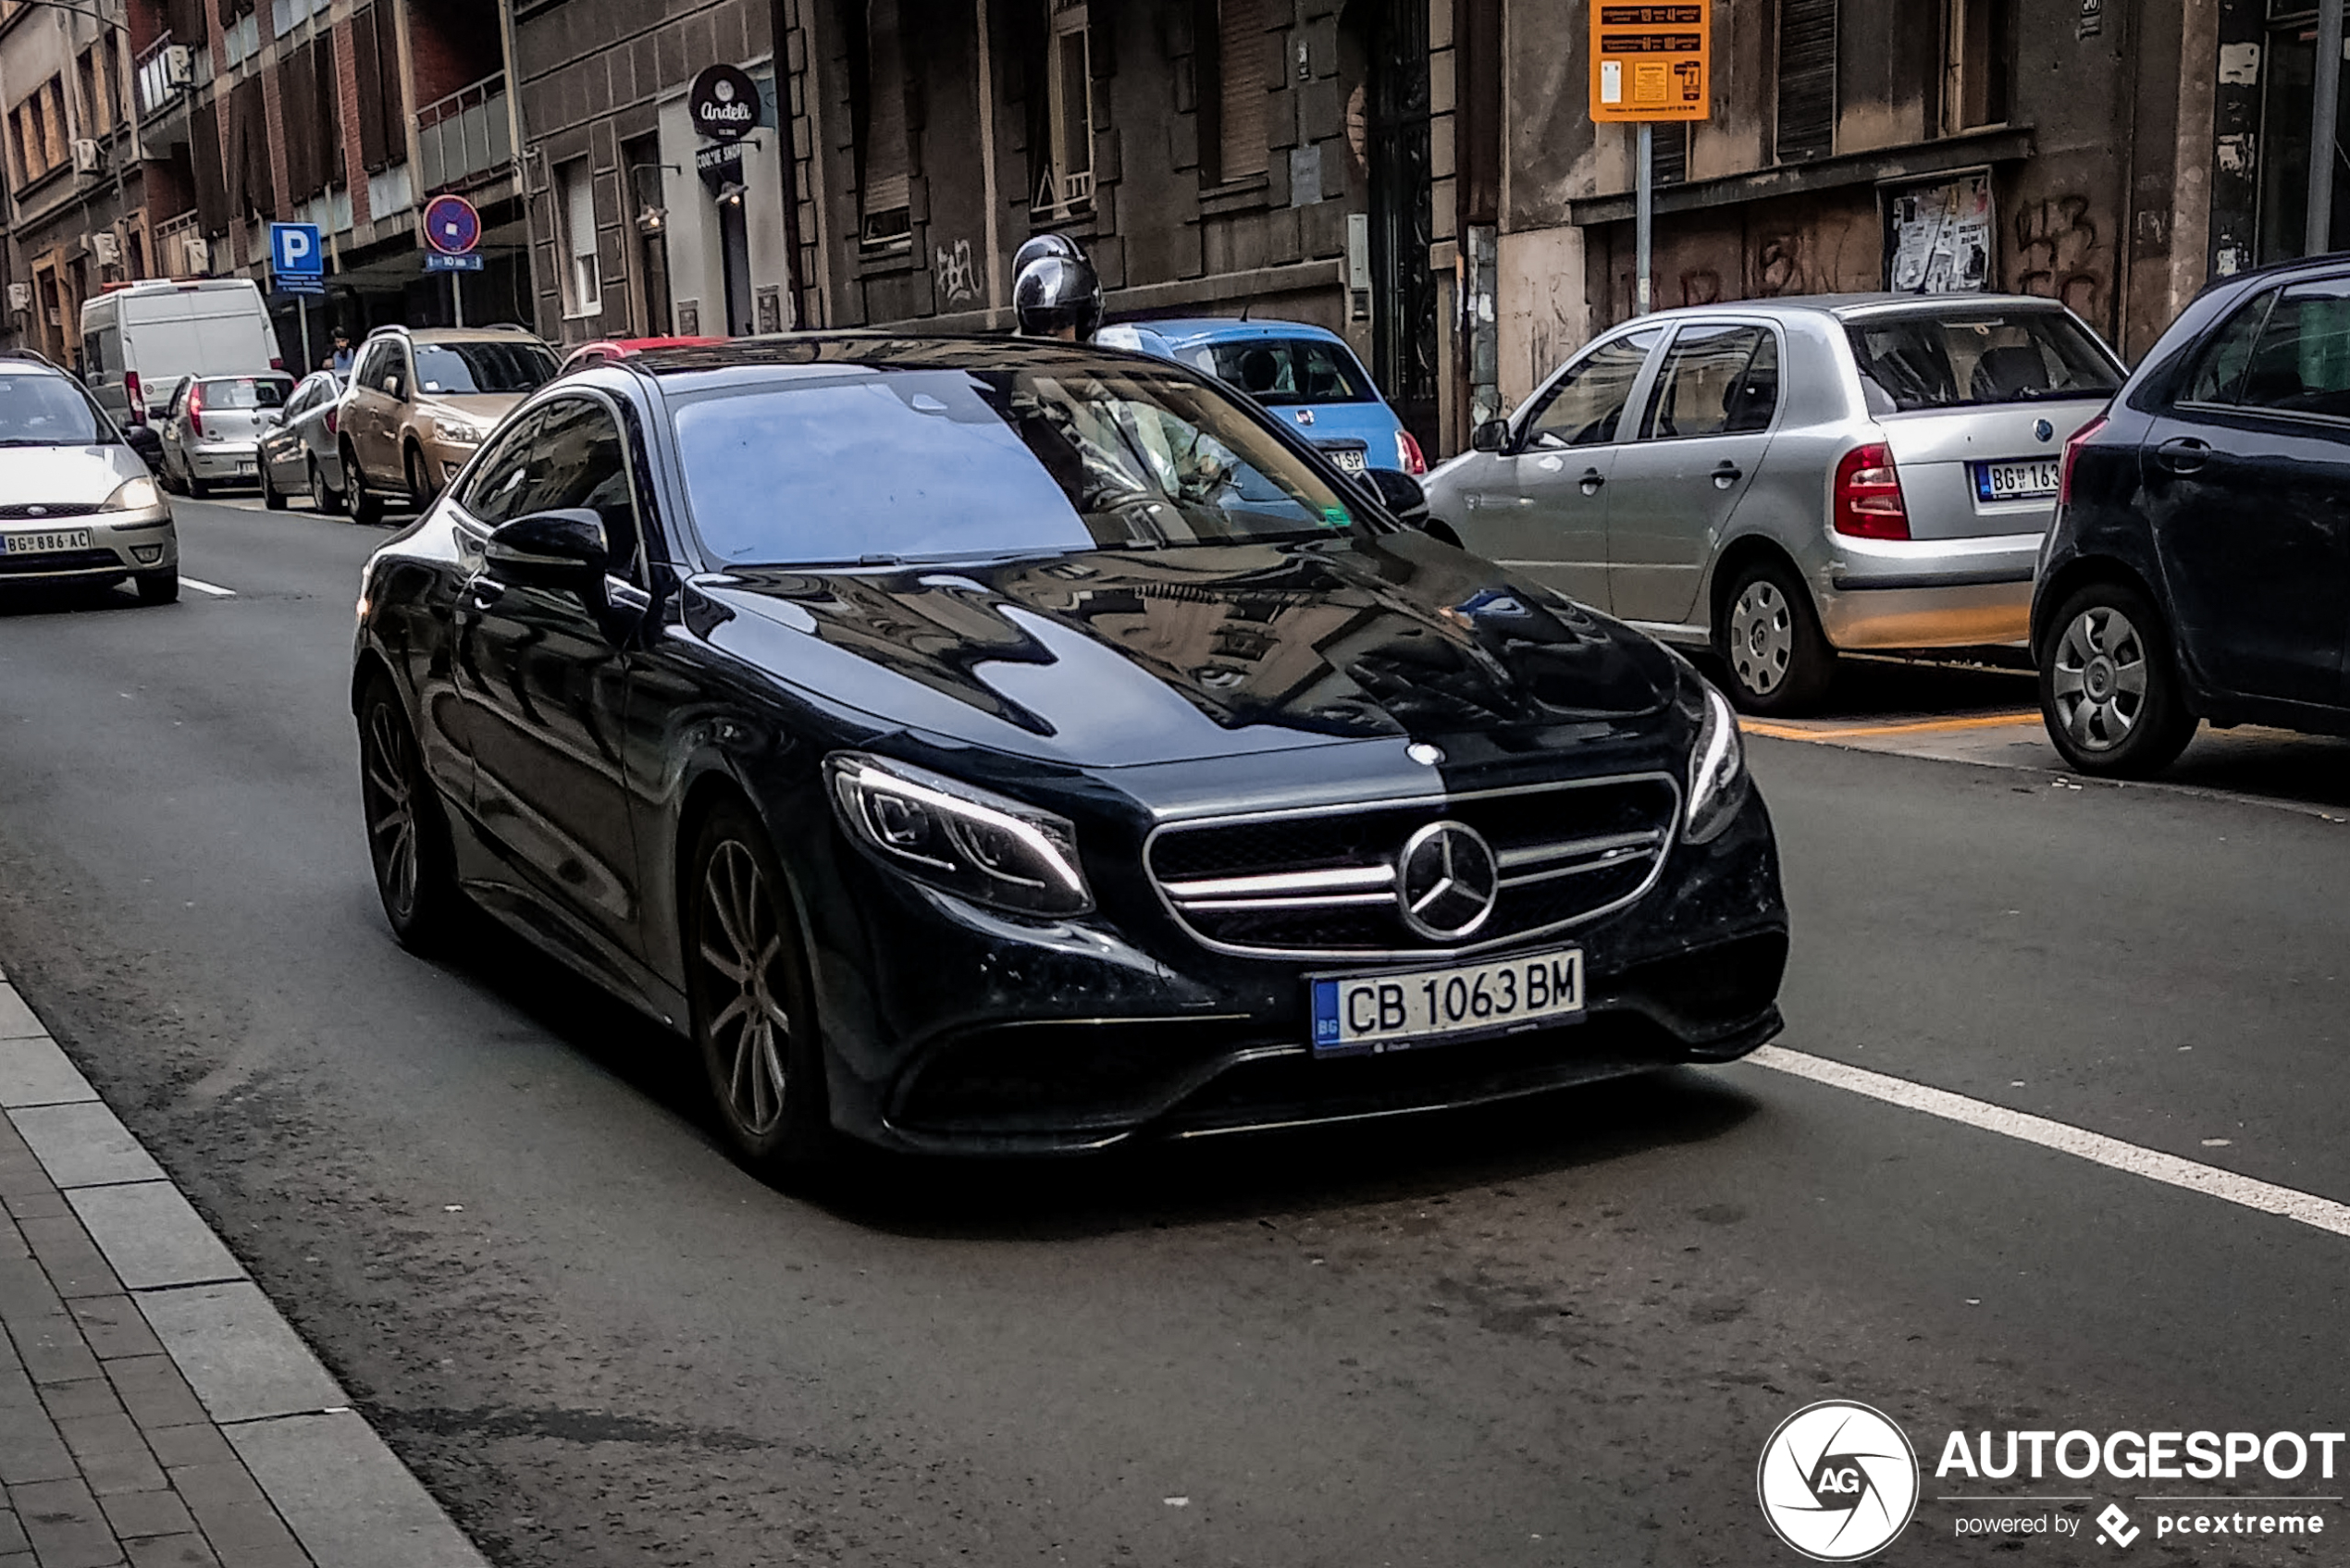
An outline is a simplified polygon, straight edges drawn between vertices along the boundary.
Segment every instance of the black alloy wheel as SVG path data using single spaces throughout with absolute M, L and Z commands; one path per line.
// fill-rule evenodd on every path
M 276 488 L 272 481 L 270 463 L 266 456 L 259 456 L 257 463 L 261 496 L 266 511 L 281 511 L 287 508 L 288 498 Z
M 388 679 L 379 674 L 368 685 L 360 707 L 361 775 L 369 851 L 381 902 L 397 941 L 413 951 L 432 952 L 453 932 L 463 910 L 447 823 L 437 792 L 425 773 L 415 739 L 399 696 Z
M 328 487 L 316 460 L 314 456 L 307 463 L 307 477 L 309 493 L 314 511 L 320 515 L 336 515 L 342 512 L 343 504 L 340 493 Z
M 2159 612 L 2138 590 L 2119 582 L 2092 584 L 2069 596 L 2055 618 L 2039 670 L 2044 722 L 2052 742 L 2072 768 L 2087 774 L 2139 778 L 2150 776 L 2174 761 L 2192 739 L 2199 722 L 2186 702 L 2169 635 Z
M 345 476 L 345 496 L 351 519 L 362 526 L 377 526 L 382 523 L 384 509 L 382 500 L 371 491 L 364 470 L 358 463 L 353 449 L 346 443 L 341 450 L 342 463 Z
M 1775 561 L 1759 560 L 1741 569 L 1721 597 L 1715 629 L 1716 651 L 1725 668 L 1731 695 L 1743 711 L 1790 716 L 1815 708 L 1834 678 L 1837 654 L 1823 632 L 1809 592 L 1790 568 Z
M 712 811 L 700 827 L 689 868 L 683 909 L 693 1030 L 715 1104 L 734 1151 L 746 1166 L 772 1179 L 811 1175 L 835 1153 L 806 961 L 791 896 L 763 830 L 743 807 L 730 803 Z

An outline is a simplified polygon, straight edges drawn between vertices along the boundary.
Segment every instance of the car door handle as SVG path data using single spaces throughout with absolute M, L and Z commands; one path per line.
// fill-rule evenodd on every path
M 1712 479 L 1716 488 L 1725 490 L 1733 487 L 1742 476 L 1742 470 L 1731 462 L 1725 460 L 1713 471 Z
M 1581 493 L 1587 497 L 1595 495 L 1606 481 L 1606 476 L 1593 466 L 1586 469 L 1579 480 Z
M 2161 443 L 2156 450 L 2157 462 L 2169 472 L 2181 475 L 2193 473 L 2202 468 L 2209 459 L 2212 450 L 2208 443 L 2194 438 L 2176 438 Z
M 505 585 L 493 579 L 476 576 L 467 586 L 467 596 L 472 606 L 477 611 L 487 611 L 496 606 L 506 593 Z

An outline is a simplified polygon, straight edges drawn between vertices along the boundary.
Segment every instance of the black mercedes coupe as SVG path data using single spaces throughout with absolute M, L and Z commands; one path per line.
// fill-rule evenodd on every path
M 446 944 L 476 905 L 698 1046 L 725 1127 L 745 1161 L 776 1170 L 817 1162 L 845 1136 L 902 1150 L 1041 1153 L 1476 1104 L 1682 1062 L 1734 1059 L 1773 1036 L 1787 935 L 1773 834 L 1727 704 L 1688 664 L 1651 639 L 1408 525 L 1357 480 L 1224 386 L 1166 362 L 1058 342 L 808 335 L 647 353 L 556 380 L 511 414 L 442 498 L 365 567 L 352 685 L 369 848 L 389 921 L 411 947 Z

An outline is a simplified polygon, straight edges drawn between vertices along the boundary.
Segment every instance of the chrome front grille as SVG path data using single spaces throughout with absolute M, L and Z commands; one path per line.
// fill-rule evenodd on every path
M 1626 904 L 1643 894 L 1660 872 L 1680 812 L 1680 786 L 1668 773 L 1651 773 L 1491 793 L 1437 796 L 1403 804 L 1364 804 L 1171 822 L 1155 831 L 1144 851 L 1148 870 L 1168 909 L 1193 936 L 1213 950 L 1254 956 L 1369 960 L 1489 948 L 1558 932 Z M 1419 935 L 1405 923 L 1398 898 L 1398 858 L 1414 833 L 1441 821 L 1474 827 L 1492 848 L 1499 875 L 1492 912 L 1466 939 L 1453 946 Z

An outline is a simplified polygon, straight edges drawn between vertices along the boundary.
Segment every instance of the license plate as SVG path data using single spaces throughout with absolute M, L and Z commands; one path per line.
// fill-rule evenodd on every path
M 0 534 L 0 554 L 25 555 L 87 549 L 92 547 L 92 535 L 86 528 L 32 533 Z
M 1338 465 L 1342 471 L 1352 474 L 1361 474 L 1367 470 L 1367 454 L 1362 450 L 1336 450 L 1330 454 Z
M 2061 463 L 2056 458 L 1976 464 L 1976 485 L 1979 500 L 1998 501 L 2051 498 L 2058 491 Z
M 254 461 L 251 459 L 239 459 L 236 463 L 236 471 L 240 475 L 250 476 L 255 475 L 256 469 Z
M 1323 1056 L 1392 1051 L 1545 1021 L 1579 1018 L 1584 1009 L 1583 952 L 1569 948 L 1474 964 L 1415 970 L 1310 978 L 1314 1055 Z

